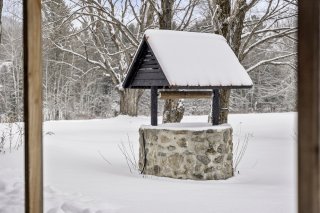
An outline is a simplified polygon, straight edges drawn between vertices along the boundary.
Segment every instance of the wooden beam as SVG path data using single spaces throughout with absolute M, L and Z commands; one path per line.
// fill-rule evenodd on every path
M 298 213 L 319 213 L 320 209 L 319 182 L 320 182 L 319 155 L 320 127 L 319 123 L 320 119 L 320 87 L 319 83 L 320 75 L 319 59 L 320 61 L 319 46 L 319 27 L 320 23 L 319 19 L 319 15 L 320 0 L 303 0 L 298 2 L 299 9 L 298 30 L 298 103 Z
M 220 104 L 219 95 L 220 97 L 219 91 L 218 89 L 214 89 L 212 93 L 212 112 L 211 117 L 212 121 L 212 125 L 218 125 L 219 123 L 220 108 Z
M 158 107 L 158 103 L 156 102 L 158 102 L 157 98 L 158 100 L 157 93 L 157 87 L 151 87 L 151 125 L 153 126 L 157 126 L 157 117 Z
M 24 45 L 24 105 L 25 127 L 25 213 L 43 213 L 43 187 L 42 164 L 42 89 L 41 44 L 41 0 L 24 0 L 23 3 L 23 37 Z
M 211 99 L 212 95 L 212 92 L 210 91 L 161 91 L 160 94 L 160 99 L 201 99 Z

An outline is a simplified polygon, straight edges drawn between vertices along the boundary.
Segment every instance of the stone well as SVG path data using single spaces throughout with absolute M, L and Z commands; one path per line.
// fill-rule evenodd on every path
M 139 140 L 140 144 L 139 155 L 139 167 L 143 174 L 153 175 L 167 177 L 182 179 L 207 180 L 213 180 L 226 179 L 233 176 L 232 134 L 232 130 L 231 126 L 227 124 L 214 126 L 204 123 L 182 123 L 180 124 L 164 124 L 157 126 L 141 126 L 139 130 Z

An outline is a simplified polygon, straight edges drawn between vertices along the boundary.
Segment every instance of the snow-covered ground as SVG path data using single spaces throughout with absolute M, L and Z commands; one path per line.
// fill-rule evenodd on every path
M 276 113 L 274 114 L 239 114 L 230 116 L 230 122 L 237 134 L 241 128 L 242 133 L 252 133 L 246 153 L 239 166 L 235 177 L 222 181 L 202 181 L 180 180 L 140 175 L 136 172 L 131 173 L 118 145 L 124 144 L 130 151 L 128 139 L 133 146 L 137 158 L 138 152 L 138 129 L 140 125 L 149 123 L 149 117 L 139 117 L 135 118 L 123 116 L 104 120 L 74 121 L 58 121 L 46 122 L 44 126 L 44 177 L 45 213 L 107 213 L 111 212 L 128 213 L 218 213 L 279 213 L 296 212 L 296 125 L 296 113 Z M 23 149 L 0 156 L 0 213 L 23 213 Z M 184 122 L 206 122 L 206 116 L 192 116 L 184 118 Z

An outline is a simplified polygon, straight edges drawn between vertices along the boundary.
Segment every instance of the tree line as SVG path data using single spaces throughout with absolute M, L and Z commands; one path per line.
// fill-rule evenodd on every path
M 297 0 L 185 0 L 43 0 L 42 4 L 43 30 L 43 76 L 44 116 L 46 120 L 99 118 L 114 116 L 120 114 L 136 116 L 141 108 L 149 108 L 148 95 L 142 90 L 130 90 L 122 88 L 121 84 L 125 77 L 130 63 L 146 29 L 163 29 L 209 33 L 214 33 L 223 35 L 255 83 L 252 90 L 220 90 L 221 113 L 220 118 L 221 122 L 226 122 L 228 112 L 294 111 L 296 106 L 296 64 Z M 23 90 L 22 77 L 22 38 L 21 0 L 0 0 L 0 121 L 10 120 L 14 121 L 21 120 Z M 163 105 L 163 114 L 166 121 L 172 122 L 181 120 L 184 111 L 191 112 L 183 108 L 183 100 L 167 100 Z M 196 102 L 192 102 L 197 107 L 202 107 Z M 191 102 L 185 102 L 186 106 Z

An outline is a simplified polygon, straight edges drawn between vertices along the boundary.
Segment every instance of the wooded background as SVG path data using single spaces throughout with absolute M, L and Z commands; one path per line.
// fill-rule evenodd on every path
M 225 37 L 254 82 L 254 88 L 247 90 L 220 91 L 222 107 L 221 120 L 226 120 L 227 111 L 244 113 L 251 112 L 279 112 L 296 110 L 296 98 L 297 68 L 296 64 L 297 28 L 297 1 L 293 0 L 145 0 L 42 0 L 43 70 L 44 120 L 104 118 L 122 114 L 134 116 L 139 115 L 149 115 L 149 92 L 141 90 L 126 90 L 120 86 L 126 75 L 127 69 L 146 29 L 167 29 L 220 34 Z M 0 0 L 0 122 L 22 121 L 23 111 L 22 21 L 22 0 Z M 183 114 L 209 114 L 211 100 L 172 100 L 165 103 L 160 101 L 159 111 L 169 121 L 180 120 Z

